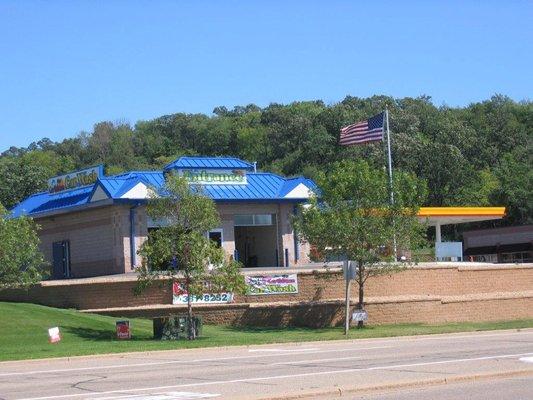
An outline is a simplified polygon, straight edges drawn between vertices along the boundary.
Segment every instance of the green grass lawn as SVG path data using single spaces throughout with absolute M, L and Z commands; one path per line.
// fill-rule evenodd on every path
M 325 328 L 321 329 L 301 328 L 240 328 L 224 326 L 204 326 L 203 337 L 193 341 L 182 340 L 176 341 L 157 341 L 152 339 L 152 321 L 145 319 L 130 319 L 133 338 L 128 341 L 115 340 L 115 321 L 119 318 L 80 313 L 74 310 L 59 309 L 30 304 L 0 302 L 0 360 L 10 360 L 68 356 L 136 351 L 160 350 L 220 346 L 244 345 L 274 343 L 345 339 L 342 328 Z M 360 330 L 354 329 L 348 334 L 350 339 L 469 331 L 533 327 L 533 319 L 520 321 L 489 323 L 462 323 L 442 325 L 409 324 L 395 325 L 370 326 Z M 47 329 L 54 326 L 60 326 L 62 341 L 56 344 L 48 344 Z

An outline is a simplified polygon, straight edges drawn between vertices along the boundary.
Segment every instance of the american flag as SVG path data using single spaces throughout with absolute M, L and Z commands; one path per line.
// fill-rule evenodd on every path
M 379 141 L 383 140 L 384 124 L 384 114 L 383 112 L 368 119 L 345 127 L 341 129 L 339 144 L 342 145 L 354 145 L 363 144 L 369 142 Z

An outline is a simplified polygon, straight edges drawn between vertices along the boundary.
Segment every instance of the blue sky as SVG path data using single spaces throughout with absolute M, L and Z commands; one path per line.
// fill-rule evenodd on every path
M 407 96 L 431 95 L 436 104 L 463 105 L 488 98 L 495 93 L 505 94 L 516 100 L 530 99 L 533 87 L 533 1 L 249 1 L 0 1 L 0 152 L 12 146 L 25 146 L 43 137 L 59 140 L 92 128 L 93 124 L 103 120 L 134 122 L 174 112 L 209 113 L 218 105 L 230 107 L 252 103 L 264 106 L 272 102 L 321 99 L 328 103 L 340 101 L 347 94 L 364 97 L 376 94 Z

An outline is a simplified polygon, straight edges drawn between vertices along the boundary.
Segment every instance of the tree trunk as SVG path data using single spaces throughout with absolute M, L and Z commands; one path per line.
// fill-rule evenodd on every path
M 189 291 L 189 280 L 190 279 L 186 278 L 187 301 L 188 319 L 188 339 L 190 340 L 194 340 L 195 338 L 195 330 L 193 324 L 193 317 L 192 308 L 191 295 Z

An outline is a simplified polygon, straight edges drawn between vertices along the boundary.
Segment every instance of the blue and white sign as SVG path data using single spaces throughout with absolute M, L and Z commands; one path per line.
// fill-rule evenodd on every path
M 99 177 L 103 176 L 103 165 L 96 166 L 58 176 L 52 178 L 48 180 L 48 192 L 55 193 L 90 185 L 94 184 Z

